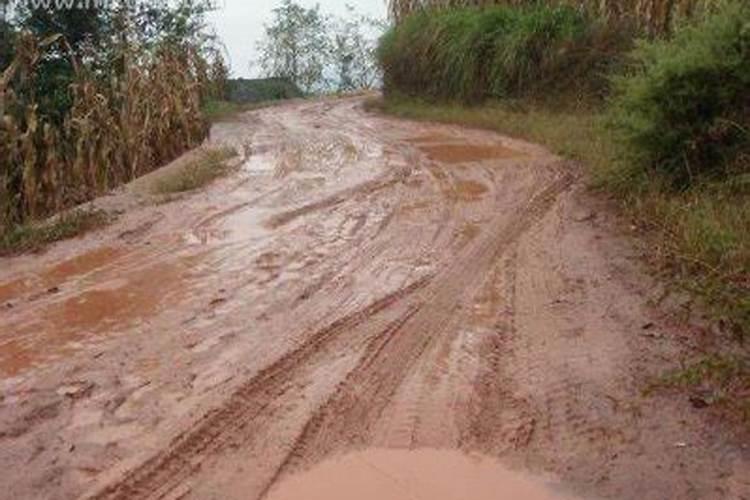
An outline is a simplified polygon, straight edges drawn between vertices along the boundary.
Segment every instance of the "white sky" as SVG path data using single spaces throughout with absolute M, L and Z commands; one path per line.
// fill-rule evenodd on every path
M 271 19 L 272 9 L 280 5 L 280 0 L 218 0 L 219 5 L 223 7 L 210 14 L 209 19 L 216 29 L 218 35 L 226 46 L 230 60 L 233 77 L 246 77 L 257 76 L 257 69 L 250 69 L 250 61 L 257 58 L 255 47 L 257 42 L 262 36 L 264 23 L 268 23 Z M 322 11 L 328 14 L 344 14 L 346 4 L 352 5 L 361 13 L 369 16 L 382 18 L 386 18 L 386 0 L 297 0 L 300 4 L 311 7 L 319 3 Z

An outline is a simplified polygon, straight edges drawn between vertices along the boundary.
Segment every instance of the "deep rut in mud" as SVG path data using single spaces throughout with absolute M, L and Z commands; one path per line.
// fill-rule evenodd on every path
M 634 267 L 630 244 L 613 238 L 577 178 L 577 168 L 533 145 L 479 131 L 379 118 L 363 112 L 361 99 L 291 104 L 249 113 L 214 128 L 211 141 L 243 151 L 239 171 L 204 190 L 164 204 L 145 204 L 137 186 L 107 202 L 132 207 L 119 223 L 96 236 L 57 247 L 46 256 L 17 258 L 0 276 L 1 373 L 5 374 L 0 411 L 0 487 L 19 498 L 172 499 L 258 499 L 270 496 L 288 479 L 334 457 L 372 448 L 457 450 L 497 458 L 512 466 L 552 475 L 568 492 L 600 498 L 739 498 L 747 492 L 747 451 L 733 434 L 710 432 L 707 420 L 673 395 L 643 397 L 642 385 L 685 348 L 669 314 L 648 305 L 648 295 L 659 290 Z M 474 469 L 449 455 L 419 455 L 423 470 Z M 362 460 L 411 462 L 402 455 L 368 451 L 340 463 L 355 472 Z M 644 340 L 640 328 L 646 321 L 664 331 L 662 343 Z M 674 444 L 690 441 L 690 453 Z

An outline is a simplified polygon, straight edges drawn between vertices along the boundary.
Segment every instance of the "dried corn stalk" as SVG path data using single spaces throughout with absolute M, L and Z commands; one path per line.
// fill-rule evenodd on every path
M 0 78 L 0 100 L 2 107 L 0 118 L 0 232 L 26 219 L 42 216 L 83 201 L 156 168 L 200 143 L 207 134 L 207 125 L 200 111 L 201 99 L 210 87 L 209 66 L 195 49 L 164 46 L 145 54 L 133 47 L 123 56 L 124 68 L 120 74 L 104 78 L 74 61 L 75 81 L 70 90 L 73 102 L 61 125 L 39 115 L 33 92 L 22 102 L 13 88 L 24 88 L 34 77 L 34 69 L 44 51 L 59 43 L 65 49 L 64 41 L 56 36 L 39 42 L 32 35 L 23 35 L 20 40 L 15 59 Z

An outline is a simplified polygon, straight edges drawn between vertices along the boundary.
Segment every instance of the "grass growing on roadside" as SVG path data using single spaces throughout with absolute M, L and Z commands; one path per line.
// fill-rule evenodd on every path
M 747 358 L 728 355 L 712 355 L 666 375 L 661 382 L 661 386 L 686 389 L 697 392 L 691 398 L 696 406 L 712 406 L 726 409 L 746 422 L 750 422 L 750 362 Z
M 77 237 L 89 231 L 102 227 L 110 222 L 112 217 L 103 210 L 91 209 L 79 209 L 62 214 L 44 222 L 32 222 L 17 226 L 3 234 L 0 238 L 0 256 L 6 256 L 29 252 L 36 252 L 41 251 L 54 242 Z
M 228 173 L 229 168 L 226 162 L 237 154 L 233 148 L 218 148 L 201 151 L 199 157 L 189 162 L 182 167 L 158 179 L 153 186 L 153 194 L 167 195 L 180 193 L 194 190 L 208 184 L 214 180 Z
M 384 74 L 384 87 L 387 92 L 393 90 L 411 95 L 458 99 L 467 102 L 477 102 L 489 97 L 527 96 L 561 91 L 578 92 L 582 94 L 599 93 L 609 85 L 604 74 L 612 67 L 619 65 L 621 57 L 630 46 L 632 39 L 626 24 L 618 25 L 599 20 L 574 7 L 531 3 L 522 7 L 500 5 L 483 8 L 469 8 L 430 10 L 413 14 L 395 26 L 381 39 L 378 55 Z

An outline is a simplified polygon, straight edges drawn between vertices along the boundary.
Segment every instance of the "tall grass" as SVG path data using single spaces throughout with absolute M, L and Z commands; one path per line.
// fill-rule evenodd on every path
M 23 34 L 18 41 L 15 58 L 0 79 L 0 234 L 29 219 L 35 219 L 89 199 L 100 193 L 154 169 L 200 143 L 208 131 L 207 123 L 201 113 L 201 101 L 205 94 L 213 91 L 214 77 L 211 66 L 196 47 L 164 44 L 148 49 L 131 44 L 120 48 L 118 70 L 108 75 L 72 57 L 63 38 L 55 37 L 40 41 L 30 34 Z M 74 83 L 68 88 L 72 103 L 59 122 L 39 113 L 39 96 L 34 93 L 35 67 L 45 57 L 59 57 L 67 53 L 75 72 Z
M 534 5 L 542 3 L 549 5 L 566 5 L 585 10 L 598 17 L 633 23 L 652 34 L 668 33 L 682 20 L 713 9 L 723 4 L 725 0 L 548 0 L 543 2 L 539 0 L 389 0 L 389 6 L 392 17 L 399 22 L 411 15 L 426 8 L 446 8 L 500 5 L 521 6 Z
M 379 58 L 384 71 L 385 90 L 425 96 L 477 101 L 487 98 L 524 97 L 542 92 L 548 94 L 559 91 L 581 94 L 601 93 L 607 83 L 605 75 L 611 66 L 617 64 L 632 38 L 627 28 L 595 20 L 582 11 L 566 6 L 553 7 L 537 4 L 521 8 L 499 6 L 481 9 L 473 8 L 418 12 L 404 20 L 385 35 L 381 42 Z

